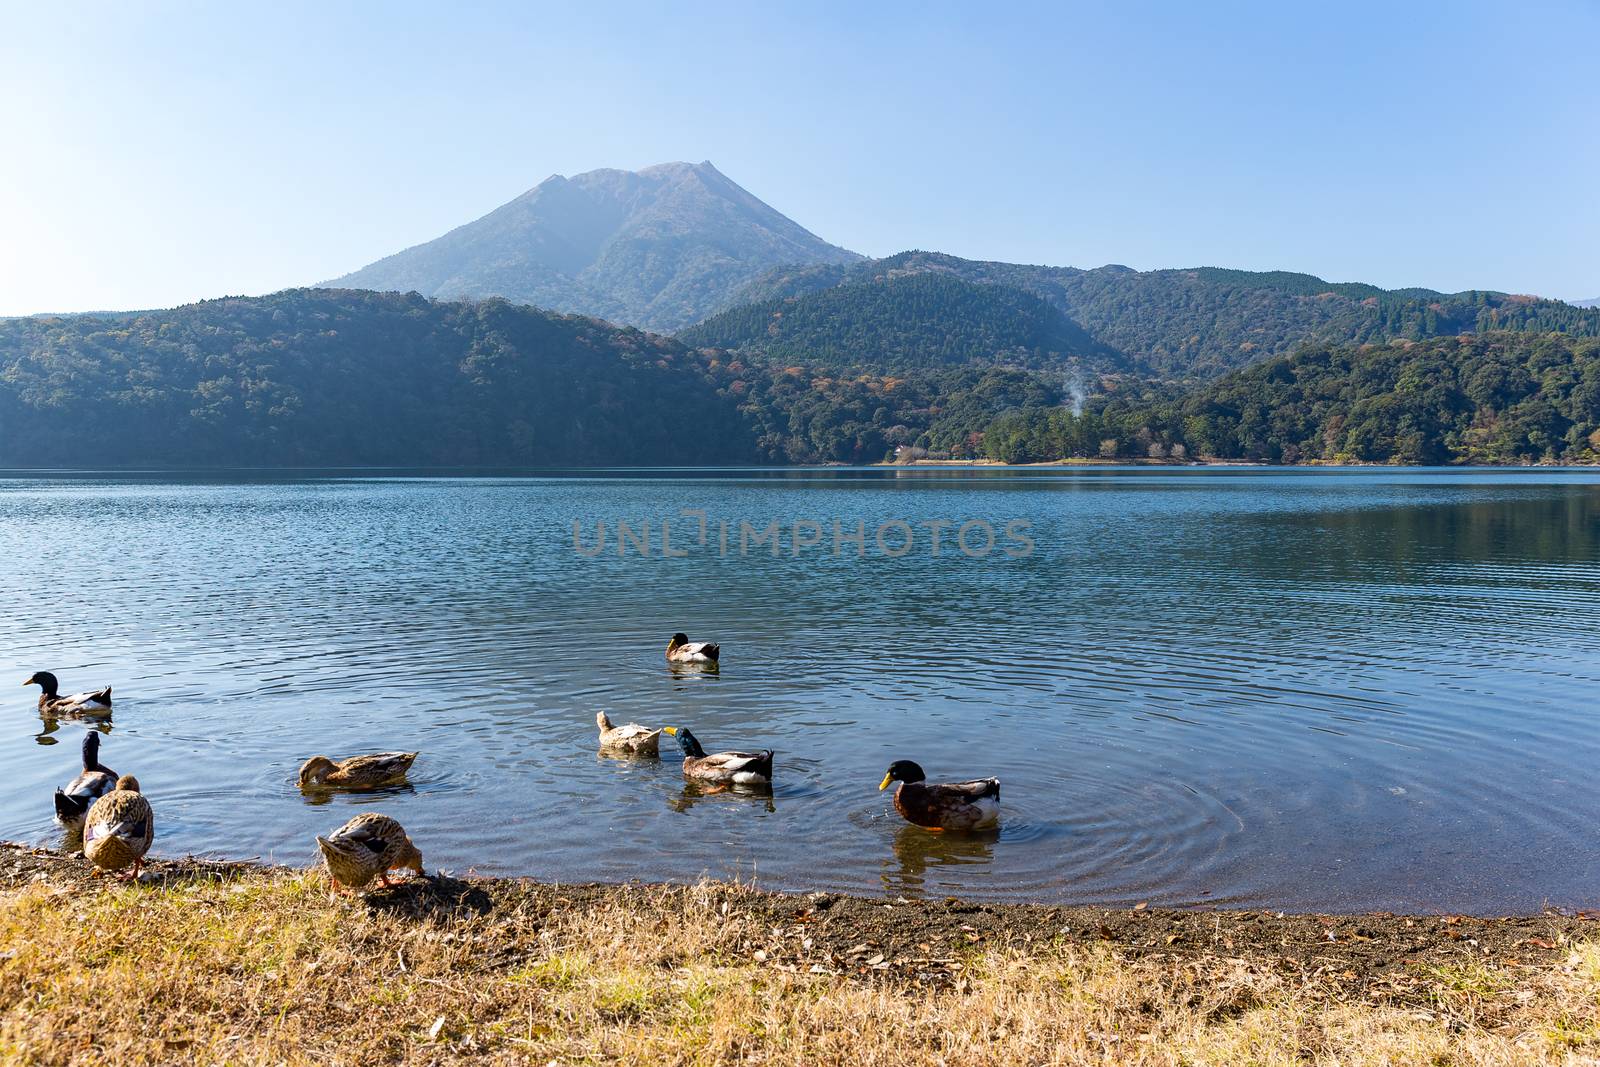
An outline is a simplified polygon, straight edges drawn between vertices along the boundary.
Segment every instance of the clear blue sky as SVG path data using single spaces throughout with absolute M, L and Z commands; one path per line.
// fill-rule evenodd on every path
M 166 306 L 219 294 L 264 292 L 332 277 L 481 215 L 551 174 L 702 158 L 826 239 L 875 256 L 917 246 L 973 257 L 1083 266 L 1283 268 L 1394 287 L 1495 288 L 1569 298 L 1600 295 L 1600 1 L 1401 3 L 790 4 L 529 4 L 227 3 L 58 4 L 0 1 L 0 78 L 5 154 L 0 170 L 0 313 Z

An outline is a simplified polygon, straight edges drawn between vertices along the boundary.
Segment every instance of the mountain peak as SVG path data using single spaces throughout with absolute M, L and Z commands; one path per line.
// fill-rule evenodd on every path
M 556 173 L 501 207 L 432 241 L 407 249 L 326 284 L 345 288 L 414 291 L 437 297 L 502 297 L 555 310 L 585 314 L 660 331 L 675 330 L 721 308 L 736 290 L 778 265 L 854 262 L 860 256 L 827 243 L 750 193 L 706 162 L 666 162 L 636 171 L 598 169 L 567 177 Z

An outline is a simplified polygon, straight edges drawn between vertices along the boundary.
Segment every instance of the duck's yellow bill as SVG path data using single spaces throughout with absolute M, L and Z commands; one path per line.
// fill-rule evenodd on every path
M 879 786 L 879 791 L 886 789 L 891 782 L 892 779 L 892 775 L 886 773 L 882 781 Z
M 663 728 L 663 732 L 670 735 L 677 735 L 677 728 L 671 726 Z

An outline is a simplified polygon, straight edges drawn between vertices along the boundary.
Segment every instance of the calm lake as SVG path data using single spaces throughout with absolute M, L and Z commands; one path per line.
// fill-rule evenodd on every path
M 0 718 L 0 838 L 52 844 L 51 791 L 75 774 L 82 724 L 47 730 L 21 680 L 39 668 L 57 672 L 67 692 L 113 683 L 117 703 L 101 759 L 140 778 L 158 813 L 155 852 L 313 862 L 313 838 L 362 810 L 384 810 L 407 825 L 430 868 L 570 880 L 745 878 L 771 888 L 1092 903 L 1493 912 L 1600 904 L 1600 472 L 1547 470 L 921 469 L 590 472 L 522 477 L 40 475 L 0 478 L 0 676 L 10 686 Z M 620 722 L 690 725 L 708 748 L 776 748 L 776 783 L 770 797 L 688 792 L 675 759 L 620 763 L 595 753 L 595 709 Z M 894 758 L 916 759 L 934 779 L 1001 776 L 1003 829 L 991 836 L 935 835 L 904 825 L 875 786 Z M 409 786 L 375 795 L 302 798 L 292 778 L 305 757 L 420 748 Z M 720 673 L 674 673 L 662 655 L 673 631 L 724 643 Z M 650 554 L 616 548 L 617 522 L 651 526 Z M 778 521 L 782 550 L 749 541 Z M 927 522 L 948 520 L 935 556 Z M 671 557 L 662 554 L 661 521 L 671 520 Z

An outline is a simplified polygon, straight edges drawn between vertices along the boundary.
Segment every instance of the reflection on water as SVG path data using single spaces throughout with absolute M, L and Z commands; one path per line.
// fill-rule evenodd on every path
M 158 810 L 158 854 L 258 855 L 296 864 L 314 859 L 312 840 L 362 809 L 392 813 L 445 869 L 577 879 L 752 877 L 765 886 L 1090 902 L 1489 911 L 1600 904 L 1600 792 L 1592 787 L 1600 740 L 1592 709 L 1600 665 L 1600 475 L 1563 471 L 929 470 L 604 472 L 475 478 L 325 476 L 29 477 L 0 480 L 0 682 L 12 677 L 10 714 L 0 715 L 0 836 L 54 842 L 49 794 L 76 773 L 80 730 L 104 729 L 102 760 L 138 777 Z M 570 524 L 672 517 L 703 508 L 712 522 L 863 524 L 1028 520 L 1037 549 L 1028 557 L 809 552 L 719 554 L 689 542 L 689 557 L 577 556 Z M 659 761 L 597 758 L 595 709 L 620 722 L 692 726 L 710 749 L 778 750 L 772 795 L 700 794 L 686 787 L 675 751 Z M 1005 782 L 999 836 L 977 840 L 908 829 L 875 786 L 896 758 L 914 759 L 943 781 L 997 774 Z M 302 798 L 293 775 L 306 756 L 420 749 L 404 789 Z M 22 677 L 51 668 L 69 690 L 116 685 L 115 726 L 41 721 Z M 720 670 L 664 663 L 665 639 L 679 629 L 723 644 Z
M 959 873 L 954 871 L 946 882 L 943 869 L 991 862 L 1001 835 L 999 830 L 968 832 L 937 832 L 905 824 L 893 836 L 893 864 L 884 866 L 883 888 L 887 894 L 912 897 L 939 893 L 946 884 L 953 889 L 961 885 Z

